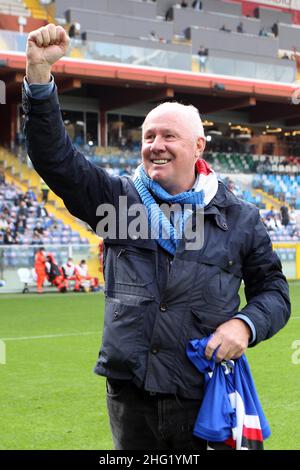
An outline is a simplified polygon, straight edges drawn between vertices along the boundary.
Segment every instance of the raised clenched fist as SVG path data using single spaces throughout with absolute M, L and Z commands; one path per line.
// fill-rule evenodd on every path
M 50 66 L 62 57 L 66 53 L 69 43 L 69 38 L 64 29 L 60 26 L 56 26 L 53 24 L 49 24 L 31 32 L 28 37 L 26 54 L 28 63 L 32 65 L 43 64 L 47 64 Z
M 57 26 L 53 24 L 49 24 L 31 32 L 28 37 L 26 53 L 27 61 L 27 78 L 30 83 L 34 82 L 41 83 L 48 81 L 48 77 L 50 76 L 50 70 L 52 65 L 62 57 L 64 56 L 67 50 L 70 40 L 66 32 L 61 26 Z

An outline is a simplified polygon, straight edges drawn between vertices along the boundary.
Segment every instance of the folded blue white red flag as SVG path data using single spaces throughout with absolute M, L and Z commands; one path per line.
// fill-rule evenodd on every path
M 219 363 L 215 362 L 216 350 L 211 360 L 206 359 L 205 351 L 209 338 L 196 339 L 189 341 L 186 351 L 189 358 L 199 371 L 204 374 L 204 395 L 194 428 L 194 434 L 200 438 L 208 441 L 208 449 L 221 450 L 227 449 L 246 450 L 256 450 L 263 449 L 263 441 L 270 436 L 270 429 L 259 400 L 251 374 L 249 364 L 244 354 L 238 360 L 223 361 Z

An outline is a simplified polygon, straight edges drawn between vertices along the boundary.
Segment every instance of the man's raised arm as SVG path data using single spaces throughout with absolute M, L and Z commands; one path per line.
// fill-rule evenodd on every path
M 55 84 L 51 72 L 52 65 L 64 56 L 67 51 L 70 39 L 62 27 L 49 24 L 30 33 L 28 37 L 26 54 L 27 58 L 26 71 L 23 87 L 23 107 L 25 115 L 25 125 L 24 129 L 28 154 L 36 170 L 53 191 L 64 200 L 65 205 L 72 214 L 88 223 L 94 230 L 96 226 L 96 210 L 99 204 L 106 203 L 113 203 L 113 193 L 118 193 L 117 188 L 120 183 L 109 176 L 106 171 L 101 169 L 87 160 L 84 155 L 74 147 L 66 131 L 63 123 Z

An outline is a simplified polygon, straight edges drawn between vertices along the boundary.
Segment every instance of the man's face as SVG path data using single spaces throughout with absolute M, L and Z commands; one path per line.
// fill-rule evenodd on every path
M 195 162 L 204 149 L 205 141 L 203 137 L 196 139 L 191 126 L 185 113 L 163 110 L 154 110 L 148 114 L 144 123 L 142 149 L 142 156 L 145 172 L 151 179 L 157 182 L 172 195 L 185 191 L 191 188 L 195 180 Z

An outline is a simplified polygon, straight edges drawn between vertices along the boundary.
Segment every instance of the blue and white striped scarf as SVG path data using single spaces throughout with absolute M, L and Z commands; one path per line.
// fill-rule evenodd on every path
M 178 244 L 182 236 L 185 224 L 192 212 L 208 204 L 217 192 L 218 184 L 217 177 L 211 168 L 209 174 L 203 174 L 199 173 L 194 187 L 194 191 L 188 191 L 174 195 L 171 195 L 156 182 L 152 180 L 146 175 L 142 163 L 136 170 L 133 181 L 136 188 L 143 203 L 147 209 L 149 225 L 151 229 L 151 238 L 155 238 L 158 243 L 169 253 L 174 256 Z M 181 210 L 174 211 L 174 221 L 173 223 L 167 218 L 154 198 L 153 195 L 161 201 L 170 205 L 177 204 L 181 205 Z

